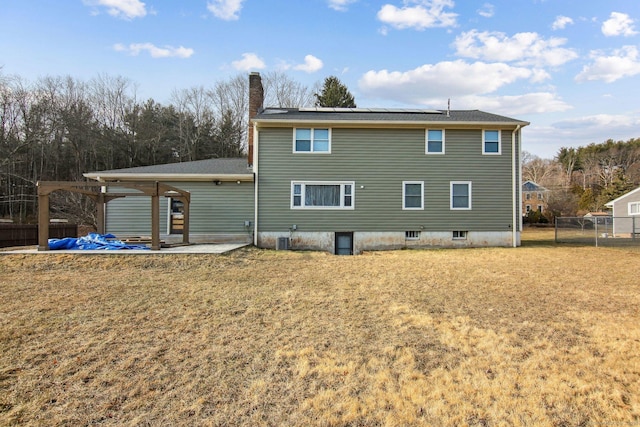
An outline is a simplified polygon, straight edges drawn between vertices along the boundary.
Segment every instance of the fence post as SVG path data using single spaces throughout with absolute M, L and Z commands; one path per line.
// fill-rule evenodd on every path
M 631 233 L 632 240 L 635 240 L 636 230 L 636 226 L 635 221 L 636 217 L 634 215 L 632 218 L 632 235 Z
M 554 216 L 555 234 L 555 243 L 558 243 L 558 217 L 556 216 Z
M 595 221 L 595 246 L 598 247 L 598 219 L 596 216 Z

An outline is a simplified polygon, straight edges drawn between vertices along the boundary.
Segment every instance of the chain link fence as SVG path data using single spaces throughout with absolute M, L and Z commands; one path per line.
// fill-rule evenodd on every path
M 600 246 L 640 246 L 640 217 L 632 217 L 592 216 L 594 217 L 556 217 L 555 222 L 555 243 L 567 243 Z

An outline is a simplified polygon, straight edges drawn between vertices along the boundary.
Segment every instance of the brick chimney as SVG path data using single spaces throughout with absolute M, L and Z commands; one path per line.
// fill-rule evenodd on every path
M 254 143 L 253 139 L 254 135 L 254 126 L 252 119 L 263 109 L 264 93 L 260 74 L 257 72 L 251 72 L 249 76 L 249 120 L 248 143 L 248 165 L 252 166 L 254 162 Z

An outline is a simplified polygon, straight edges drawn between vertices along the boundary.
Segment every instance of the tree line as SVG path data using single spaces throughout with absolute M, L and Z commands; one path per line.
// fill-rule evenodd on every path
M 606 203 L 613 200 L 640 185 L 640 138 L 633 138 L 626 141 L 615 141 L 611 139 L 601 143 L 593 143 L 577 148 L 561 147 L 553 159 L 543 159 L 525 152 L 523 156 L 523 179 L 532 181 L 550 190 L 547 199 L 547 209 L 544 215 L 548 221 L 557 216 L 570 216 L 583 215 L 589 212 L 604 211 Z

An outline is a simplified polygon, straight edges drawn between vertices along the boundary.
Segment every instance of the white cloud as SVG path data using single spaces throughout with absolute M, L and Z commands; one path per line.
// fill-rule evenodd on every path
M 622 35 L 628 37 L 639 33 L 634 30 L 634 21 L 628 14 L 616 12 L 612 12 L 609 19 L 603 23 L 601 28 L 602 32 L 605 36 L 618 36 Z
M 138 56 L 142 51 L 146 51 L 154 58 L 166 58 L 170 57 L 187 58 L 191 57 L 196 52 L 192 49 L 181 46 L 177 48 L 170 46 L 158 47 L 150 43 L 134 43 L 127 46 L 120 44 L 116 44 L 113 46 L 114 50 L 121 52 L 126 52 L 133 56 Z
M 559 66 L 579 56 L 574 50 L 562 47 L 567 41 L 563 38 L 554 38 L 544 39 L 539 34 L 530 32 L 515 34 L 512 38 L 501 32 L 480 32 L 475 30 L 462 33 L 455 39 L 454 44 L 458 56 L 491 61 L 515 62 L 519 65 L 532 65 L 540 67 L 549 66 Z
M 553 127 L 557 129 L 577 129 L 581 130 L 590 129 L 601 129 L 606 128 L 608 129 L 637 127 L 640 123 L 640 118 L 632 116 L 622 115 L 598 114 L 599 115 L 594 115 L 560 121 L 553 124 Z
M 453 0 L 404 0 L 404 6 L 400 8 L 390 4 L 384 4 L 377 14 L 379 20 L 397 29 L 402 29 L 413 28 L 417 30 L 423 30 L 427 28 L 438 27 L 446 27 L 455 26 L 457 14 L 449 12 L 445 12 L 443 8 L 451 8 L 455 5 Z
M 323 68 L 323 61 L 316 57 L 312 55 L 305 55 L 305 63 L 294 66 L 294 70 L 303 71 L 308 73 L 312 73 L 318 71 Z
M 536 92 L 519 95 L 501 96 L 469 96 L 452 100 L 455 104 L 461 103 L 461 108 L 472 109 L 479 109 L 509 116 L 515 116 L 529 114 L 538 114 L 554 112 L 563 112 L 571 109 L 572 107 L 561 99 L 557 94 L 548 92 Z
M 243 0 L 215 0 L 207 3 L 207 9 L 215 16 L 223 20 L 239 20 L 239 13 L 242 7 Z
M 640 121 L 636 112 L 629 112 L 616 115 L 596 115 L 569 119 L 547 124 L 537 120 L 532 120 L 532 124 L 525 128 L 526 135 L 523 139 L 523 149 L 545 158 L 553 158 L 561 147 L 580 147 L 592 142 L 603 142 L 609 139 L 617 141 L 637 138 Z
M 639 52 L 637 46 L 624 46 L 623 48 L 615 50 L 612 55 L 608 56 L 600 51 L 591 51 L 592 63 L 584 66 L 582 71 L 576 76 L 575 80 L 579 82 L 601 80 L 610 83 L 622 78 L 633 76 L 640 74 L 640 67 Z
M 367 71 L 359 81 L 360 90 L 367 95 L 410 104 L 425 105 L 435 98 L 457 97 L 492 93 L 504 86 L 523 79 L 539 79 L 538 75 L 530 69 L 519 67 L 514 67 L 501 63 L 486 63 L 482 62 L 468 63 L 461 60 L 424 65 L 415 69 L 403 72 L 383 70 L 379 71 Z
M 257 69 L 264 69 L 266 66 L 263 60 L 253 53 L 244 53 L 241 60 L 235 61 L 232 62 L 233 67 L 238 70 L 243 71 L 249 71 Z
M 406 72 L 370 71 L 363 76 L 359 82 L 360 91 L 365 96 L 372 99 L 383 99 L 385 104 L 393 103 L 405 105 L 444 109 L 447 104 L 447 100 L 451 99 L 452 109 L 480 109 L 510 116 L 565 111 L 573 108 L 552 92 L 536 92 L 517 95 L 491 95 L 501 87 L 520 79 L 534 78 L 534 73 L 528 69 L 511 67 L 505 64 L 494 64 L 478 63 L 468 64 L 462 61 L 457 61 L 424 66 Z
M 555 30 L 563 29 L 568 25 L 573 25 L 574 23 L 573 19 L 569 17 L 563 16 L 557 16 L 555 20 L 552 25 L 552 29 Z
M 115 17 L 126 19 L 130 19 L 144 17 L 147 13 L 145 3 L 138 0 L 82 0 L 86 5 L 93 6 L 103 6 L 107 8 L 107 13 Z
M 493 17 L 495 12 L 494 9 L 494 5 L 493 5 L 489 3 L 485 3 L 482 7 L 482 8 L 478 9 L 477 13 L 482 16 L 486 18 L 488 18 Z
M 337 11 L 346 11 L 349 4 L 356 2 L 358 0 L 328 0 L 328 6 L 332 9 L 336 10 Z

